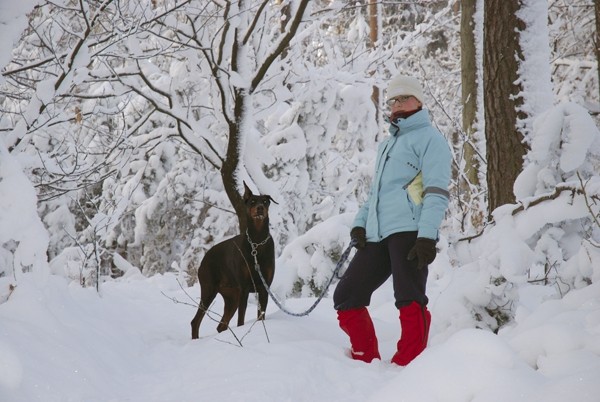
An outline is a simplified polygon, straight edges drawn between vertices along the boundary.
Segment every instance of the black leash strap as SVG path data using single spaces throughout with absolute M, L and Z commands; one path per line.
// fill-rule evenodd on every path
M 325 290 L 329 288 L 333 280 L 338 274 L 349 255 L 356 242 L 353 239 L 341 256 L 333 272 L 331 277 L 328 281 L 326 286 L 323 288 L 324 290 L 310 308 L 303 312 L 299 313 L 288 311 L 272 292 L 269 286 L 266 282 L 260 270 L 260 267 L 257 260 L 257 249 L 260 244 L 252 242 L 249 236 L 247 235 L 249 241 L 252 249 L 251 253 L 254 259 L 254 268 L 258 273 L 263 284 L 269 295 L 280 309 L 285 313 L 289 315 L 299 317 L 308 315 L 313 311 L 325 295 Z

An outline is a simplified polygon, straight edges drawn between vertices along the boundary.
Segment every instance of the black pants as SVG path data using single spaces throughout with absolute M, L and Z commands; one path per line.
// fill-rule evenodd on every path
M 334 292 L 334 309 L 339 310 L 346 310 L 369 306 L 372 293 L 383 284 L 391 275 L 393 279 L 393 284 L 395 304 L 398 309 L 415 301 L 424 307 L 429 300 L 425 294 L 428 268 L 417 269 L 417 259 L 408 260 L 407 255 L 415 243 L 417 232 L 402 232 L 393 234 L 378 243 L 368 242 L 364 248 L 358 249 L 348 268 L 339 282 Z

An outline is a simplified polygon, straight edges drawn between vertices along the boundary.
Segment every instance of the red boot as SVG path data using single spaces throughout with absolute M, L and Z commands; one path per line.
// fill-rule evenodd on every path
M 431 320 L 431 316 L 425 305 L 421 307 L 417 302 L 413 302 L 409 305 L 400 308 L 401 337 L 397 344 L 397 351 L 392 359 L 392 363 L 402 366 L 406 366 L 424 350 L 427 344 L 429 329 Z
M 351 355 L 353 359 L 363 361 L 369 363 L 374 359 L 381 359 L 378 349 L 378 342 L 375 333 L 373 323 L 366 307 L 356 309 L 337 311 L 338 319 L 340 327 L 350 338 L 351 346 Z

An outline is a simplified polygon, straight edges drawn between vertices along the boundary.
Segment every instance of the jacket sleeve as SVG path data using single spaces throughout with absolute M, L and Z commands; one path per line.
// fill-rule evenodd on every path
M 434 129 L 434 133 L 424 147 L 422 157 L 423 203 L 422 209 L 418 225 L 418 237 L 422 237 L 437 240 L 439 228 L 444 218 L 449 202 L 449 194 L 448 189 L 450 181 L 451 171 L 451 153 L 448 145 L 445 139 L 438 131 Z

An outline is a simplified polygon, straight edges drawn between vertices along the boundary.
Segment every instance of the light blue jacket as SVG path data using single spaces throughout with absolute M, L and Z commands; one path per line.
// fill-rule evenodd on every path
M 451 174 L 451 152 L 443 135 L 432 125 L 427 110 L 421 110 L 407 118 L 399 118 L 391 124 L 389 129 L 390 135 L 379 145 L 375 167 L 375 171 L 368 199 L 361 207 L 356 216 L 352 227 L 360 226 L 366 229 L 367 241 L 378 242 L 396 232 L 418 231 L 418 237 L 437 239 L 439 229 L 449 202 L 448 188 Z

